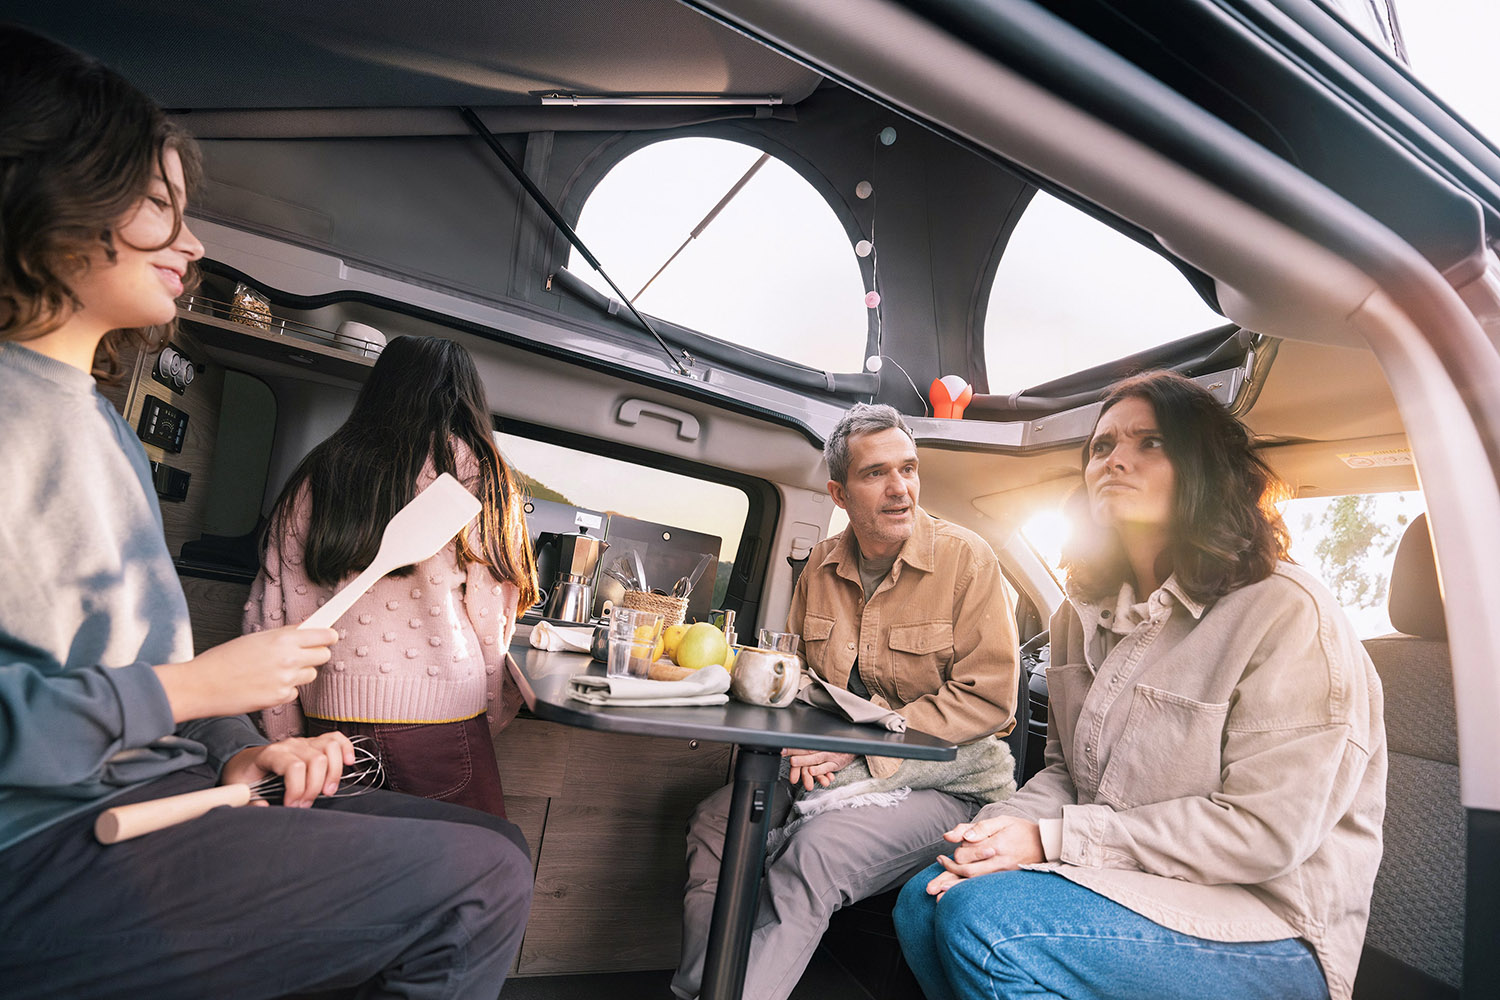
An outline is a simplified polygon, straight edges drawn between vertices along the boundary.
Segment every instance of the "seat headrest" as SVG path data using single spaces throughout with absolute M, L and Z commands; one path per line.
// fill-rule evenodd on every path
M 1394 628 L 1402 633 L 1432 639 L 1446 639 L 1447 633 L 1442 601 L 1426 513 L 1418 516 L 1408 525 L 1396 553 L 1388 597 L 1389 616 Z

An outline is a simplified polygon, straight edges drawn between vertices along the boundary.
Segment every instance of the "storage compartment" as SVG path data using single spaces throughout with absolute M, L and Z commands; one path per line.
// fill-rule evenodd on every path
M 498 736 L 495 745 L 512 821 L 534 825 L 539 812 L 544 818 L 535 843 L 528 825 L 523 827 L 532 846 L 536 879 L 533 906 L 517 966 L 518 975 L 668 969 L 676 966 L 680 945 L 681 897 L 685 880 L 685 829 L 695 804 L 730 780 L 730 745 L 597 732 L 546 722 L 523 715 Z

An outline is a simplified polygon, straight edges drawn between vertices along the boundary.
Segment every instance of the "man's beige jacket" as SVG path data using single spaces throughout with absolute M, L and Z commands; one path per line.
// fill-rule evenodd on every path
M 1013 606 L 992 549 L 975 532 L 935 518 L 917 508 L 914 529 L 885 580 L 867 600 L 860 579 L 856 544 L 850 528 L 813 547 L 790 604 L 787 629 L 802 636 L 806 661 L 829 683 L 846 688 L 854 663 L 874 702 L 902 713 L 911 728 L 960 744 L 1011 730 L 1018 687 L 1016 639 Z M 874 777 L 887 778 L 897 771 L 899 760 L 872 756 L 867 762 Z
M 1361 951 L 1373 884 L 1381 856 L 1386 768 L 1382 691 L 1374 668 L 1347 619 L 1324 586 L 1297 566 L 1282 563 L 1270 578 L 1233 592 L 1205 607 L 1187 597 L 1173 580 L 1139 604 L 1127 585 L 1114 603 L 1065 602 L 1052 619 L 1046 766 L 1009 800 L 986 807 L 979 816 L 1016 815 L 1040 821 L 1051 869 L 1175 931 L 1224 942 L 1302 937 L 1321 961 L 1333 1000 L 1348 1000 Z

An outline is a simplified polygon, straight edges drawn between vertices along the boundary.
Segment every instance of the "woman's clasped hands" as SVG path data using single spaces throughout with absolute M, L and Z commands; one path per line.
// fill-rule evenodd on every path
M 963 879 L 1002 871 L 1013 870 L 1025 865 L 1044 862 L 1045 857 L 1039 826 L 1034 822 L 1011 816 L 997 816 L 960 824 L 944 834 L 945 840 L 958 845 L 952 857 L 941 855 L 937 858 L 945 870 L 927 883 L 926 893 L 940 899 L 947 890 Z

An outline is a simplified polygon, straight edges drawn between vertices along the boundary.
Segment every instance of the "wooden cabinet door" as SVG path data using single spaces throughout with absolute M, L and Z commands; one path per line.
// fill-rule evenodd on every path
M 521 717 L 496 740 L 507 795 L 533 799 L 539 792 L 547 796 L 545 822 L 535 860 L 535 897 L 517 969 L 523 975 L 675 968 L 680 944 L 681 897 L 685 878 L 684 831 L 695 804 L 729 780 L 730 745 L 594 732 Z

